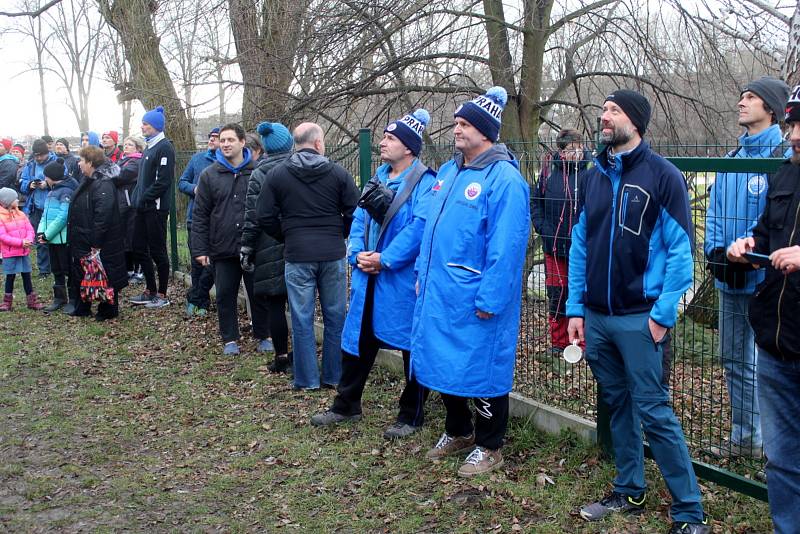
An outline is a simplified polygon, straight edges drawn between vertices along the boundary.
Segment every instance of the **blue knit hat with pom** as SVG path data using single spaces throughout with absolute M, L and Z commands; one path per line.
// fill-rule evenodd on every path
M 454 117 L 461 117 L 470 123 L 492 142 L 498 141 L 501 124 L 501 118 L 502 112 L 507 102 L 507 93 L 504 88 L 495 86 L 490 88 L 485 94 L 478 97 L 459 106 L 454 113 Z
M 419 155 L 422 147 L 422 136 L 424 131 L 430 120 L 430 114 L 424 109 L 420 108 L 410 114 L 406 115 L 400 119 L 389 123 L 383 133 L 390 133 L 396 137 L 412 152 L 415 157 Z
M 279 123 L 261 122 L 257 127 L 257 132 L 261 137 L 262 142 L 265 152 L 268 154 L 287 152 L 291 151 L 293 147 L 293 138 L 287 127 Z
M 158 106 L 154 109 L 146 112 L 142 118 L 142 122 L 150 125 L 154 128 L 159 131 L 163 131 L 165 126 L 165 122 L 164 109 L 162 106 Z

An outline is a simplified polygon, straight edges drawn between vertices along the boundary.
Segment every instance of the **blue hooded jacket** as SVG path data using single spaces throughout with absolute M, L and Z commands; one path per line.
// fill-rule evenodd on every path
M 357 268 L 356 255 L 367 250 L 373 250 L 381 253 L 381 271 L 376 275 L 374 291 L 374 309 L 372 324 L 375 337 L 390 347 L 409 351 L 411 347 L 411 328 L 416 298 L 414 264 L 418 254 L 435 179 L 436 173 L 429 169 L 423 175 L 410 196 L 390 221 L 376 246 L 370 241 L 370 247 L 365 249 L 365 235 L 369 235 L 370 227 L 377 226 L 364 209 L 356 208 L 348 240 L 347 258 L 352 267 L 350 304 L 342 335 L 342 350 L 359 357 L 359 340 L 369 275 Z M 387 163 L 377 168 L 376 175 L 385 185 L 391 168 Z M 422 165 L 416 159 L 410 168 L 395 179 L 401 180 L 398 194 L 403 190 L 407 173 L 416 165 Z
M 433 196 L 415 268 L 418 276 L 419 292 L 414 313 L 411 350 L 411 372 L 421 384 L 434 390 L 463 397 L 495 397 L 508 393 L 512 386 L 519 326 L 522 286 L 522 274 L 530 227 L 530 188 L 519 172 L 517 160 L 505 146 L 497 143 L 466 166 L 460 153 L 442 167 L 432 188 Z M 479 319 L 476 314 L 478 310 L 492 314 L 488 319 Z
M 573 229 L 569 265 L 569 286 L 566 314 L 570 317 L 584 317 L 584 305 L 603 314 L 620 315 L 648 312 L 655 322 L 665 327 L 673 327 L 676 321 L 678 301 L 693 281 L 693 235 L 686 183 L 683 176 L 675 166 L 651 150 L 643 140 L 632 152 L 613 156 L 613 165 L 609 162 L 608 147 L 595 158 L 595 166 L 587 172 L 581 202 L 584 207 L 577 224 Z
M 178 187 L 179 191 L 183 193 L 189 197 L 186 220 L 187 224 L 190 224 L 192 220 L 192 214 L 194 203 L 195 191 L 201 172 L 216 160 L 216 150 L 207 150 L 194 154 L 187 165 L 179 180 Z
M 43 211 L 48 193 L 48 189 L 37 189 L 30 195 L 30 183 L 37 180 L 44 181 L 45 178 L 43 172 L 46 165 L 57 159 L 55 154 L 50 152 L 47 159 L 42 163 L 37 163 L 33 157 L 24 165 L 21 177 L 21 191 L 28 196 L 23 210 L 26 214 L 30 214 L 32 205 Z M 68 172 L 65 166 L 65 173 L 69 173 Z
M 704 251 L 707 256 L 716 248 L 726 248 L 736 239 L 750 235 L 765 207 L 769 180 L 765 174 L 745 173 L 717 173 L 714 183 L 710 189 L 710 197 L 706 217 Z M 776 124 L 754 135 L 743 134 L 739 139 L 739 148 L 729 157 L 738 158 L 769 158 L 782 141 L 780 126 Z M 745 273 L 745 287 L 738 289 L 732 288 L 716 279 L 715 286 L 728 293 L 737 294 L 752 294 L 757 286 L 764 278 L 765 269 L 759 269 Z M 790 156 L 791 148 L 788 148 L 786 157 Z

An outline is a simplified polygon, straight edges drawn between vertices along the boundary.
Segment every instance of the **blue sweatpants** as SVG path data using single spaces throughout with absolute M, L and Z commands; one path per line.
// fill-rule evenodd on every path
M 649 331 L 647 313 L 618 316 L 609 316 L 587 309 L 585 320 L 586 358 L 595 377 L 602 389 L 602 396 L 610 411 L 610 422 L 617 475 L 614 481 L 614 489 L 621 494 L 639 496 L 645 489 L 642 429 L 672 497 L 671 515 L 674 522 L 701 523 L 704 516 L 700 493 L 680 424 L 669 402 L 669 392 L 663 364 L 664 346 L 668 341 L 668 336 L 656 345 Z

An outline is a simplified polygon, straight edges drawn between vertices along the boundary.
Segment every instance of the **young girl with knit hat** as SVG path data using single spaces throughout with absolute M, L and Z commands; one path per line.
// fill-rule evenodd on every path
M 0 311 L 11 311 L 13 302 L 13 290 L 16 274 L 22 275 L 24 289 L 27 296 L 27 305 L 29 309 L 39 310 L 43 307 L 33 289 L 31 274 L 31 262 L 29 256 L 30 250 L 34 243 L 34 230 L 25 214 L 19 208 L 17 192 L 9 188 L 0 188 L 0 252 L 3 258 L 3 273 L 5 277 L 5 292 L 2 304 L 0 304 Z

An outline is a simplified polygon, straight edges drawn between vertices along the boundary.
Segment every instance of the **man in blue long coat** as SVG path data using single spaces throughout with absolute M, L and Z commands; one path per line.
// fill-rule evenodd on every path
M 459 106 L 454 114 L 455 157 L 440 168 L 417 263 L 418 297 L 414 314 L 411 353 L 411 374 L 424 386 L 440 392 L 447 411 L 444 434 L 426 456 L 433 460 L 472 449 L 458 473 L 462 476 L 471 476 L 497 469 L 504 463 L 500 450 L 506 432 L 519 326 L 523 267 L 530 226 L 529 188 L 512 153 L 502 144 L 497 144 L 501 122 L 501 114 L 507 99 L 505 90 L 495 86 L 485 94 Z M 469 398 L 475 403 L 477 412 L 474 424 Z
M 380 348 L 400 350 L 403 355 L 406 385 L 399 401 L 400 408 L 396 422 L 385 431 L 384 437 L 388 439 L 402 438 L 414 433 L 423 424 L 423 409 L 427 392 L 409 373 L 412 316 L 416 299 L 414 265 L 418 253 L 436 174 L 417 159 L 422 146 L 422 134 L 429 121 L 427 110 L 420 109 L 387 125 L 379 148 L 383 162 L 368 185 L 355 212 L 348 243 L 347 257 L 352 268 L 350 305 L 342 337 L 342 374 L 335 399 L 330 409 L 311 418 L 312 425 L 323 426 L 360 419 L 362 412 L 361 399 L 368 376 Z

